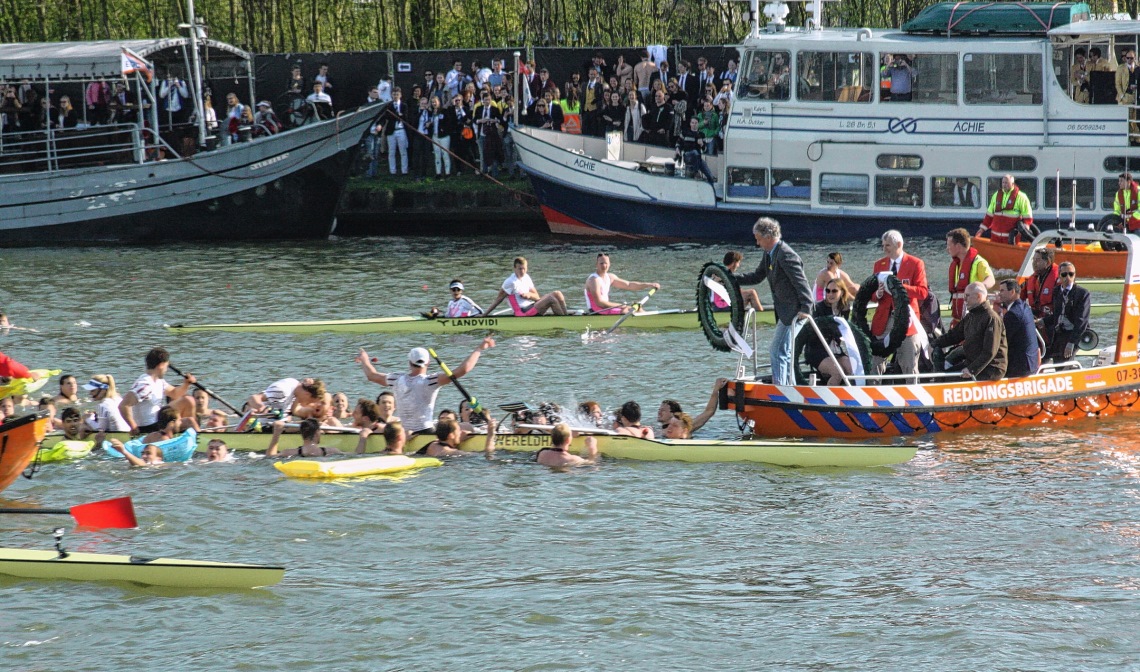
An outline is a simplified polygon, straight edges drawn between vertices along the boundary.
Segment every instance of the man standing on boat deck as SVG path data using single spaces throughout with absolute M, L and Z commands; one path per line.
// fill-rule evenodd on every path
M 1123 61 L 1118 67 L 1115 73 L 1116 102 L 1120 105 L 1131 106 L 1136 104 L 1136 86 L 1135 75 L 1136 65 L 1135 52 L 1130 49 L 1124 53 Z M 1132 144 L 1137 143 L 1137 128 L 1135 111 L 1130 108 L 1128 116 L 1130 120 L 1129 129 L 1129 139 Z
M 586 278 L 585 293 L 588 311 L 595 314 L 625 314 L 631 310 L 629 305 L 612 302 L 609 298 L 609 289 L 615 289 L 633 291 L 642 291 L 650 289 L 660 289 L 660 284 L 653 282 L 644 282 L 626 281 L 609 272 L 610 264 L 610 259 L 607 253 L 598 253 L 596 260 L 596 271 Z
M 966 289 L 967 314 L 959 324 L 932 342 L 933 347 L 962 346 L 947 355 L 948 366 L 953 359 L 963 364 L 962 377 L 985 381 L 1000 380 L 1006 373 L 1008 347 L 1004 324 L 987 299 L 987 289 L 982 283 L 972 283 Z
M 871 322 L 871 337 L 886 342 L 896 320 L 905 320 L 909 322 L 904 340 L 898 345 L 894 355 L 902 373 L 912 382 L 918 374 L 919 352 L 925 337 L 925 332 L 918 321 L 919 305 L 930 295 L 923 259 L 905 253 L 903 237 L 898 230 L 889 230 L 883 234 L 881 241 L 885 256 L 874 263 L 873 273 L 880 276 L 879 286 L 874 296 L 878 304 Z M 882 274 L 895 275 L 904 285 L 909 301 L 907 306 L 894 306 L 892 297 L 887 290 Z M 883 374 L 887 367 L 887 358 L 874 356 L 872 360 L 872 367 L 876 374 Z
M 1028 227 L 1033 224 L 1032 209 L 1028 198 L 1016 185 L 1013 175 L 1007 174 L 1002 177 L 1001 189 L 993 195 L 984 219 L 975 235 L 980 238 L 986 231 L 990 231 L 990 237 L 993 242 L 1000 243 L 1017 244 L 1017 239 L 1015 230 L 1020 223 Z
M 396 408 L 409 435 L 433 430 L 435 417 L 434 407 L 438 393 L 441 387 L 469 373 L 476 366 L 482 352 L 493 347 L 496 342 L 488 336 L 450 375 L 440 373 L 428 374 L 427 370 L 430 354 L 424 347 L 413 348 L 409 354 L 409 373 L 380 373 L 376 371 L 367 352 L 361 347 L 357 359 L 368 380 L 384 386 L 392 386 L 395 390 Z
M 958 228 L 947 233 L 946 238 L 947 252 L 951 257 L 949 269 L 949 287 L 952 317 L 950 327 L 956 325 L 965 314 L 965 289 L 970 283 L 981 282 L 988 290 L 994 286 L 995 280 L 989 264 L 971 245 L 971 238 L 966 229 Z
M 1040 351 L 1037 334 L 1031 309 L 1025 301 L 1019 298 L 1019 289 L 1016 280 L 1006 279 L 999 284 L 998 295 L 999 304 L 1002 308 L 1002 317 L 1006 334 L 1008 357 L 1006 377 L 1017 378 L 1032 375 L 1037 372 L 1040 362 Z
M 541 316 L 549 309 L 556 315 L 567 315 L 567 309 L 563 294 L 558 290 L 545 295 L 540 295 L 528 273 L 528 261 L 522 256 L 515 258 L 513 263 L 514 273 L 505 280 L 495 300 L 484 312 L 489 315 L 506 298 L 510 304 L 515 316 L 522 317 Z
M 1053 249 L 1048 247 L 1043 247 L 1036 250 L 1032 259 L 1034 274 L 1029 277 L 1022 289 L 1021 298 L 1026 301 L 1033 312 L 1038 328 L 1045 334 L 1044 319 L 1052 315 L 1053 296 L 1059 279 L 1059 267 L 1054 263 L 1055 253 Z
M 754 272 L 735 276 L 738 284 L 746 285 L 758 284 L 767 279 L 771 288 L 776 318 L 776 325 L 770 347 L 770 357 L 774 385 L 795 385 L 793 350 L 795 332 L 794 323 L 797 318 L 805 319 L 809 317 L 812 304 L 811 289 L 804 273 L 802 260 L 796 252 L 781 240 L 781 229 L 777 220 L 762 216 L 754 225 L 753 230 L 756 243 L 765 253 L 761 262 Z
M 1068 261 L 1059 265 L 1059 282 L 1053 298 L 1053 314 L 1046 319 L 1049 347 L 1046 357 L 1058 362 L 1071 360 L 1083 334 L 1088 330 L 1091 304 L 1091 298 L 1088 290 L 1076 284 L 1076 275 L 1075 266 Z
M 1127 232 L 1132 233 L 1140 229 L 1140 216 L 1138 212 L 1140 197 L 1140 188 L 1130 172 L 1124 172 L 1118 176 L 1118 190 L 1115 196 L 1113 210 L 1115 214 L 1123 219 Z
M 906 57 L 901 54 L 896 54 L 887 70 L 890 81 L 890 102 L 905 102 L 912 101 L 914 82 L 916 78 L 915 70 L 909 63 Z

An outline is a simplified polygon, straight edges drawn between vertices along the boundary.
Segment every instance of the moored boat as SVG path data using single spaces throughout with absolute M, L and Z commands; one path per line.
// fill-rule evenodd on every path
M 273 585 L 281 581 L 284 574 L 284 567 L 248 564 L 162 558 L 148 558 L 130 555 L 60 552 L 56 551 L 7 548 L 0 548 L 0 574 L 24 578 L 87 581 L 118 581 L 146 585 L 190 589 L 249 589 Z
M 0 492 L 8 487 L 25 470 L 36 454 L 40 441 L 44 439 L 51 419 L 46 415 L 30 414 L 0 425 Z
M 1055 255 L 1054 261 L 1058 264 L 1069 262 L 1074 264 L 1080 277 L 1106 279 L 1123 277 L 1128 255 L 1122 251 L 1104 251 L 1099 244 L 1083 245 L 1074 244 L 1071 239 L 1066 241 L 1067 232 L 1060 230 L 1054 233 L 1064 242 L 1061 247 L 1050 245 Z M 986 238 L 973 237 L 972 244 L 994 269 L 1016 270 L 1020 268 L 1029 248 L 1029 242 L 1022 242 L 1017 245 L 996 243 Z

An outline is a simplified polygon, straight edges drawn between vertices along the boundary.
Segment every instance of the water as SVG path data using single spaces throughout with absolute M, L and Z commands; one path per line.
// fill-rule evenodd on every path
M 1059 426 L 936 438 L 908 465 L 876 470 L 789 470 L 762 466 L 605 461 L 597 467 L 555 474 L 517 454 L 459 459 L 409 478 L 320 483 L 285 480 L 265 461 L 242 456 L 237 464 L 135 469 L 101 459 L 47 467 L 31 481 L 21 479 L 3 493 L 8 500 L 55 507 L 124 495 L 134 497 L 141 528 L 69 534 L 71 550 L 285 564 L 286 580 L 274 588 L 254 591 L 190 592 L 117 585 L 0 579 L 0 669 L 167 670 L 599 670 L 1138 669 L 1140 640 L 1133 625 L 1140 587 L 1140 462 L 1134 442 L 1140 418 L 1127 417 Z M 459 241 L 409 237 L 292 244 L 0 251 L 0 309 L 41 332 L 0 336 L 0 349 L 26 363 L 79 374 L 112 373 L 124 388 L 141 372 L 144 352 L 155 344 L 170 348 L 176 364 L 233 403 L 282 376 L 317 375 L 352 397 L 376 395 L 351 358 L 364 345 L 389 370 L 402 371 L 408 348 L 429 344 L 454 365 L 476 346 L 480 336 L 168 334 L 162 323 L 334 318 L 409 314 L 446 302 L 446 283 L 456 274 L 485 306 L 518 252 L 527 256 L 540 291 L 561 289 L 576 306 L 598 247 L 540 239 Z M 617 333 L 606 341 L 583 344 L 576 333 L 501 338 L 464 383 L 487 402 L 596 399 L 608 408 L 636 398 L 650 415 L 666 396 L 700 411 L 716 377 L 732 373 L 736 360 L 709 348 L 699 332 Z M 678 245 L 615 249 L 613 271 L 626 279 L 663 282 L 650 307 L 689 307 L 700 263 L 723 256 L 723 247 Z M 0 546 L 47 548 L 54 519 L 0 517 Z M 880 251 L 873 240 L 843 248 L 852 277 L 863 278 Z M 940 240 L 916 243 L 936 289 L 945 284 L 945 254 Z M 798 246 L 813 273 L 831 248 Z M 710 422 L 709 435 L 730 435 L 735 420 L 723 413 Z M 1114 332 L 1115 317 L 1094 318 L 1103 342 Z M 459 395 L 447 387 L 438 407 L 458 405 Z M 756 250 L 747 250 L 745 268 L 760 260 Z

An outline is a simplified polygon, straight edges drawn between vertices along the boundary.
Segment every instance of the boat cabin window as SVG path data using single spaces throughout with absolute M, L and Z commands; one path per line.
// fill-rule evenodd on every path
M 777 198 L 795 200 L 810 200 L 811 194 L 811 170 L 783 169 L 772 169 L 773 197 Z
M 933 104 L 957 104 L 958 79 L 957 54 L 911 54 L 881 53 L 879 62 L 880 100 L 884 102 L 907 102 Z
M 981 181 L 979 177 L 969 176 L 933 176 L 931 180 L 931 203 L 932 207 L 953 208 L 979 208 L 983 206 L 981 195 Z
M 759 168 L 728 167 L 728 198 L 754 198 L 763 199 L 768 197 L 767 169 Z
M 1115 196 L 1118 189 L 1118 178 L 1115 177 L 1111 178 L 1106 178 L 1102 179 L 1101 208 L 1108 211 L 1112 211 L 1114 207 Z
M 813 52 L 805 51 L 798 54 L 797 100 L 823 101 L 849 103 L 871 102 L 875 79 L 873 54 L 857 52 Z
M 923 207 L 924 203 L 923 179 L 918 176 L 899 176 L 877 175 L 875 179 L 875 205 L 894 206 Z
M 1117 174 L 1124 172 L 1129 172 L 1140 173 L 1140 156 L 1125 157 L 1123 156 L 1111 156 L 1104 159 L 1103 165 L 1105 170 L 1110 173 Z
M 989 166 L 990 170 L 1004 172 L 1032 172 L 1036 170 L 1037 166 L 1036 158 L 1031 156 L 992 156 L 989 161 Z
M 764 100 L 788 100 L 790 89 L 790 53 L 786 51 L 755 50 L 749 52 L 745 62 L 747 67 L 740 81 L 738 96 L 743 99 Z
M 1037 54 L 981 53 L 967 53 L 963 57 L 966 104 L 989 105 L 1040 105 L 1042 101 L 1041 55 Z
M 1076 178 L 1076 201 L 1077 209 L 1087 210 L 1094 208 L 1095 196 L 1095 180 L 1091 178 Z M 1061 176 L 1060 208 L 1065 209 L 1073 208 L 1073 177 Z M 1054 177 L 1045 179 L 1045 195 L 1043 207 L 1048 208 L 1055 207 L 1057 195 L 1056 183 L 1057 179 Z M 1115 195 L 1115 183 L 1112 188 Z
M 1016 185 L 1022 193 L 1026 195 L 1032 207 L 1034 208 L 1038 207 L 1038 179 L 1031 177 L 1015 176 L 1016 180 Z M 1000 192 L 1002 176 L 995 176 L 987 178 L 987 188 L 985 204 L 987 207 L 992 199 L 994 194 Z
M 1115 69 L 1108 58 L 1113 52 L 1110 43 L 1102 38 L 1091 40 L 1083 37 L 1078 41 L 1062 45 L 1054 44 L 1053 57 L 1053 70 L 1058 83 L 1075 102 L 1086 104 L 1116 104 L 1115 81 Z
M 923 165 L 922 157 L 917 155 L 879 154 L 876 159 L 876 164 L 880 169 L 889 170 L 920 170 Z
M 825 203 L 851 205 L 868 205 L 869 179 L 868 175 L 823 173 L 820 176 L 820 202 Z

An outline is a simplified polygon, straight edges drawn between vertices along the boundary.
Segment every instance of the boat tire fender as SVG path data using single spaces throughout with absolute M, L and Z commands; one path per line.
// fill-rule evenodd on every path
M 854 327 L 870 337 L 870 350 L 873 355 L 884 358 L 891 356 L 906 337 L 906 332 L 909 326 L 909 319 L 895 319 L 890 334 L 889 345 L 884 345 L 881 340 L 873 337 L 867 317 L 867 307 L 878 287 L 878 275 L 871 275 L 861 285 L 852 305 L 851 322 Z M 895 275 L 887 276 L 886 288 L 892 298 L 894 309 L 909 306 L 909 299 L 904 285 Z
M 1028 242 L 1033 240 L 1040 234 L 1040 230 L 1036 224 L 1019 221 L 1016 228 L 1016 232 L 1020 235 L 1021 239 Z
M 1126 232 L 1125 222 L 1121 216 L 1114 213 L 1109 213 L 1100 219 L 1096 228 L 1099 231 L 1106 231 L 1111 227 L 1114 232 Z
M 731 301 L 730 312 L 730 322 L 737 332 L 743 334 L 744 326 L 744 303 L 735 275 L 719 263 L 709 262 L 702 267 L 698 280 L 696 292 L 696 303 L 699 322 L 707 339 L 714 349 L 724 352 L 732 351 L 724 334 L 718 324 L 716 308 L 711 299 L 711 292 L 704 286 L 704 278 L 707 276 L 715 278 L 721 282 L 728 292 Z

